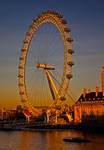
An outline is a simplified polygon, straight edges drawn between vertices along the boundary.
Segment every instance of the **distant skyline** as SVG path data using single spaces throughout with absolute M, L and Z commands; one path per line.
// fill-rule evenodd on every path
M 71 33 L 74 40 L 73 44 L 73 48 L 75 52 L 73 58 L 75 64 L 73 67 L 73 77 L 70 82 L 71 90 L 74 96 L 78 98 L 82 92 L 83 88 L 91 89 L 91 91 L 95 91 L 95 86 L 99 86 L 101 91 L 101 76 L 100 78 L 101 67 L 104 66 L 104 0 L 86 0 L 88 1 L 82 0 L 51 0 L 53 1 L 45 0 L 35 0 L 37 1 L 29 0 L 31 1 L 25 0 L 19 1 L 13 0 L 8 1 L 6 0 L 1 0 L 0 5 L 0 107 L 4 106 L 5 107 L 9 107 L 11 108 L 15 106 L 20 103 L 20 98 L 18 90 L 18 67 L 20 52 L 22 46 L 22 42 L 24 38 L 29 25 L 32 23 L 33 18 L 36 18 L 41 12 L 49 9 L 54 10 L 61 13 L 67 21 L 69 26 L 71 29 Z

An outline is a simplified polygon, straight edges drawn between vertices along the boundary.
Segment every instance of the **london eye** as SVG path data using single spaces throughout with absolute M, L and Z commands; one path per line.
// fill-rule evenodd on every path
M 63 16 L 58 13 L 54 11 L 48 10 L 48 11 L 41 13 L 37 18 L 33 20 L 32 24 L 29 27 L 24 38 L 20 56 L 19 60 L 18 73 L 18 79 L 19 93 L 21 97 L 21 102 L 23 103 L 24 109 L 26 109 L 33 115 L 39 115 L 39 111 L 33 106 L 49 105 L 53 105 L 52 104 L 56 105 L 62 102 L 66 99 L 67 91 L 68 93 L 69 82 L 72 77 L 72 68 L 73 64 L 72 57 L 73 52 L 72 45 L 73 38 L 72 40 L 71 35 L 70 28 L 68 28 L 67 21 L 63 19 Z

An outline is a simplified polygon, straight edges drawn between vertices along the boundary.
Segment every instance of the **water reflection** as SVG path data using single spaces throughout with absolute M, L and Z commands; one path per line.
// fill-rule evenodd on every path
M 71 130 L 65 131 L 27 131 L 9 132 L 0 132 L 0 150 L 103 150 L 104 148 L 104 135 L 89 134 L 85 134 L 80 132 L 78 132 Z M 91 143 L 84 143 L 80 144 L 74 143 L 68 143 L 63 141 L 63 138 L 69 136 L 78 136 L 85 137 L 91 140 Z
M 26 132 L 22 132 L 21 135 L 21 139 L 19 147 L 20 147 L 20 150 L 29 150 L 30 147 L 29 144 L 30 146 L 32 141 L 31 140 L 32 135 L 30 131 L 30 133 Z

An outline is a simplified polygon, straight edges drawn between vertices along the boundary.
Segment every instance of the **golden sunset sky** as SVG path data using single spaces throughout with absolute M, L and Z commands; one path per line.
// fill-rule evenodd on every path
M 67 21 L 71 29 L 71 33 L 74 40 L 73 44 L 73 48 L 75 52 L 73 58 L 75 64 L 73 67 L 73 79 L 71 79 L 71 90 L 74 96 L 78 98 L 82 92 L 83 87 L 90 89 L 94 91 L 96 86 L 99 86 L 101 91 L 101 85 L 100 74 L 101 68 L 104 64 L 104 0 L 86 0 L 88 1 L 80 0 L 51 0 L 53 1 L 45 0 L 30 1 L 26 0 L 17 0 L 19 1 L 14 0 L 6 1 L 5 0 L 0 2 L 0 108 L 5 107 L 10 108 L 14 108 L 16 105 L 21 103 L 19 94 L 18 89 L 18 66 L 20 53 L 22 46 L 22 42 L 24 38 L 29 25 L 32 23 L 33 18 L 36 18 L 38 14 L 49 9 L 54 10 L 61 13 Z

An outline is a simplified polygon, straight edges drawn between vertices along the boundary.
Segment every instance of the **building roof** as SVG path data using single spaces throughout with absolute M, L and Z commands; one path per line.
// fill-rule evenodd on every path
M 91 93 L 86 93 L 85 97 L 82 93 L 81 95 L 76 103 L 76 104 L 79 103 L 83 103 L 90 102 L 88 103 L 93 102 L 104 102 L 104 97 L 102 92 L 98 92 L 98 94 L 96 97 L 96 92 L 89 92 Z

